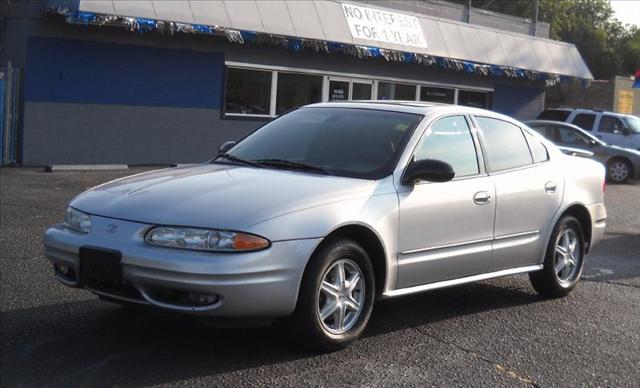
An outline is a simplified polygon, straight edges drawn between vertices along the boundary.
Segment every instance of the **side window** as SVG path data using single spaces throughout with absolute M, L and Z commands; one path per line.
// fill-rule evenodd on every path
M 548 152 L 545 146 L 537 139 L 533 136 L 524 131 L 532 156 L 535 163 L 543 162 L 549 160 Z
M 582 113 L 576 115 L 573 120 L 572 123 L 585 130 L 590 131 L 593 129 L 594 122 L 596 116 L 593 114 L 588 114 Z
M 562 127 L 557 128 L 559 135 L 561 143 L 569 145 L 582 146 L 589 145 L 589 142 L 587 138 L 576 130 L 574 130 Z
M 497 171 L 524 166 L 533 163 L 533 160 L 523 133 L 519 127 L 503 120 L 485 117 L 481 117 L 475 116 L 482 133 L 484 142 L 487 149 L 487 158 L 491 171 Z
M 431 125 L 417 150 L 414 160 L 433 159 L 441 160 L 448 163 L 453 167 L 456 177 L 468 176 L 479 173 L 479 170 L 476 151 L 472 136 L 467 122 L 464 116 L 451 116 L 439 120 Z
M 618 118 L 611 116 L 603 116 L 600 122 L 598 131 L 606 133 L 622 133 L 624 128 L 623 124 Z

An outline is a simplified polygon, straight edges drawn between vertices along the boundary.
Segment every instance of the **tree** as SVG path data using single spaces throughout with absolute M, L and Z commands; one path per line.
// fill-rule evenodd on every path
M 613 10 L 608 0 L 539 0 L 538 20 L 550 23 L 550 38 L 575 44 L 596 79 L 610 79 L 616 75 L 630 75 L 640 68 L 640 29 L 630 26 L 624 27 L 614 16 Z M 531 19 L 535 18 L 535 0 L 472 0 L 471 4 L 474 7 Z M 468 0 L 452 0 L 458 3 L 468 5 Z

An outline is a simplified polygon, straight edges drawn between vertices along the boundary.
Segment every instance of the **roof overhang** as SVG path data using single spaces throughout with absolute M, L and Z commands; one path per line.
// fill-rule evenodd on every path
M 211 26 L 288 37 L 358 46 L 371 47 L 406 53 L 411 53 L 525 70 L 542 73 L 592 80 L 592 75 L 579 52 L 573 44 L 417 14 L 404 13 L 391 9 L 355 1 L 317 0 L 302 1 L 294 0 L 159 0 L 49 0 L 50 5 L 70 11 L 120 16 L 126 18 L 138 18 L 195 25 Z M 401 31 L 410 34 L 420 30 L 423 40 L 385 39 L 366 39 L 364 34 L 353 33 L 353 15 L 347 15 L 347 8 L 353 10 L 355 6 L 359 11 L 370 10 L 379 11 L 378 18 L 396 14 L 403 18 Z M 361 24 L 375 27 L 375 20 L 368 19 Z M 398 17 L 391 16 L 390 20 L 397 21 Z

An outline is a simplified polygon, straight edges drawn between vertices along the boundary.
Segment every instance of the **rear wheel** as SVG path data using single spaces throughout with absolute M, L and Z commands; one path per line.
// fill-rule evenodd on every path
M 367 253 L 360 245 L 349 239 L 334 239 L 324 243 L 312 257 L 303 277 L 297 307 L 293 317 L 299 337 L 308 345 L 316 349 L 327 351 L 336 350 L 346 347 L 358 338 L 366 326 L 372 311 L 375 289 L 373 269 Z
M 556 225 L 549 242 L 542 271 L 530 273 L 530 280 L 535 290 L 544 297 L 559 297 L 566 296 L 576 285 L 581 275 L 584 264 L 585 246 L 582 228 L 578 220 L 571 216 L 564 216 Z
M 632 167 L 630 163 L 624 159 L 618 158 L 609 162 L 607 168 L 607 175 L 608 179 L 612 182 L 619 183 L 625 183 L 630 177 L 632 173 Z

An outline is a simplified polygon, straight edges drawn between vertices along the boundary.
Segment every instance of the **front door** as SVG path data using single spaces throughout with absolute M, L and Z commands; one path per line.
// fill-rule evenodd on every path
M 479 144 L 472 135 L 468 119 L 464 115 L 442 117 L 428 128 L 414 156 L 415 160 L 436 159 L 445 161 L 452 165 L 456 174 L 453 181 L 442 183 L 421 182 L 411 186 L 399 187 L 399 225 L 398 288 L 402 288 L 479 274 L 485 272 L 491 258 L 491 246 L 496 202 L 494 186 L 478 159 Z

